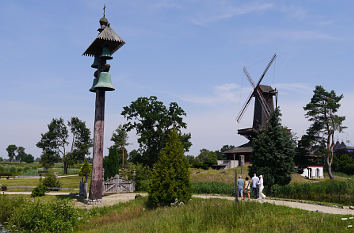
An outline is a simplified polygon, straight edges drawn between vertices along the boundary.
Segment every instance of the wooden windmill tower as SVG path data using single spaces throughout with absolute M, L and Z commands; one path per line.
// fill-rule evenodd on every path
M 277 55 L 275 53 L 272 58 L 266 67 L 264 71 L 259 79 L 257 83 L 254 82 L 245 66 L 243 70 L 248 80 L 252 86 L 253 90 L 250 94 L 243 106 L 237 117 L 237 122 L 240 122 L 250 102 L 253 97 L 255 98 L 254 111 L 253 124 L 252 128 L 240 129 L 238 130 L 238 134 L 242 135 L 250 139 L 251 139 L 255 131 L 262 128 L 265 128 L 270 117 L 270 115 L 274 110 L 274 103 L 273 98 L 275 95 L 277 103 L 277 90 L 272 88 L 271 86 L 265 85 L 260 85 L 266 73 L 275 59 Z
M 245 66 L 243 69 L 244 72 L 253 89 L 243 106 L 241 110 L 237 116 L 237 122 L 239 123 L 243 116 L 253 97 L 255 98 L 254 111 L 253 124 L 251 128 L 238 129 L 238 134 L 239 134 L 249 139 L 249 142 L 240 146 L 224 152 L 224 153 L 231 161 L 234 156 L 240 157 L 239 156 L 244 154 L 245 162 L 250 162 L 250 156 L 253 150 L 252 149 L 251 141 L 257 130 L 261 129 L 266 127 L 268 122 L 270 118 L 270 114 L 274 111 L 274 104 L 273 97 L 275 96 L 276 106 L 277 104 L 277 90 L 268 85 L 260 85 L 264 77 L 277 56 L 275 53 L 272 58 L 261 75 L 257 83 L 253 81 Z

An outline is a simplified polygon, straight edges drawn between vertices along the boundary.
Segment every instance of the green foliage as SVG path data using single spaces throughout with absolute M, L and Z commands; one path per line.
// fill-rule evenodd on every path
M 269 190 L 272 185 L 277 184 L 284 185 L 289 183 L 291 179 L 291 174 L 294 170 L 295 165 L 293 160 L 295 152 L 295 143 L 290 132 L 280 124 L 280 118 L 281 115 L 278 107 L 271 115 L 267 129 L 259 130 L 253 140 L 253 152 L 251 158 L 252 165 L 249 168 L 249 176 L 252 177 L 254 172 L 258 175 L 263 175 L 265 187 L 267 185 Z
M 232 145 L 225 145 L 219 150 L 215 151 L 215 152 L 217 155 L 217 159 L 220 160 L 225 160 L 228 158 L 222 153 L 224 152 L 232 149 L 236 146 Z
M 80 175 L 78 176 L 85 177 L 90 177 L 91 175 L 92 170 L 92 166 L 89 164 L 88 159 L 85 159 L 84 163 L 82 165 L 78 174 Z
M 13 214 L 15 209 L 17 208 L 21 208 L 25 201 L 24 198 L 20 197 L 13 197 L 9 198 L 8 195 L 0 195 L 0 223 L 4 224 L 4 223 L 9 221 L 10 218 Z
M 197 194 L 220 194 L 232 196 L 235 192 L 234 191 L 235 189 L 234 184 L 230 184 L 218 182 L 192 182 L 192 193 Z
M 335 171 L 344 173 L 348 175 L 354 175 L 354 158 L 353 158 L 347 154 L 343 154 L 341 155 L 337 155 L 339 156 L 334 155 L 333 166 L 333 170 Z
M 145 166 L 142 164 L 132 164 L 129 166 L 130 170 L 135 170 L 136 174 L 135 181 L 135 190 L 138 191 L 148 191 L 148 183 L 152 176 L 152 170 L 149 166 Z M 129 177 L 130 179 L 132 178 L 130 177 Z
M 118 148 L 124 147 L 130 144 L 126 141 L 128 140 L 128 135 L 126 131 L 122 125 L 119 125 L 117 129 L 113 132 L 111 139 L 114 143 Z
M 6 149 L 8 153 L 8 155 L 10 162 L 14 160 L 16 155 L 15 153 L 17 149 L 17 146 L 12 144 L 13 145 L 9 145 Z
M 47 187 L 41 183 L 33 189 L 31 195 L 33 197 L 37 197 L 44 196 L 46 192 L 48 192 L 49 191 Z
M 141 154 L 135 149 L 133 150 L 129 153 L 128 160 L 129 161 L 135 164 L 139 164 L 140 162 L 141 160 L 142 162 Z
M 193 167 L 198 168 L 208 169 L 210 167 L 215 164 L 217 164 L 217 156 L 216 152 L 210 151 L 206 149 L 202 149 L 201 148 L 200 153 L 197 157 L 195 161 L 195 163 Z
M 183 128 L 186 128 L 186 124 L 183 120 L 183 118 L 186 114 L 182 108 L 178 106 L 178 104 L 174 102 L 170 103 L 168 109 L 160 100 L 159 102 L 155 96 L 148 97 L 140 97 L 128 106 L 124 107 L 121 114 L 128 120 L 128 123 L 123 126 L 128 131 L 135 129 L 138 135 L 138 142 L 140 146 L 140 155 L 137 162 L 152 167 L 154 163 L 158 161 L 161 149 L 165 147 L 169 132 L 172 128 L 176 128 L 185 150 L 188 151 L 191 145 L 190 139 L 192 135 L 188 134 L 183 134 L 179 131 Z
M 55 162 L 57 162 L 61 154 L 64 165 L 64 174 L 67 174 L 67 170 L 68 166 L 78 162 L 84 160 L 85 156 L 89 154 L 89 148 L 92 147 L 91 132 L 86 126 L 85 122 L 80 120 L 76 117 L 72 117 L 68 123 L 72 136 L 71 150 L 66 154 L 66 148 L 69 144 L 68 139 L 69 135 L 67 127 L 64 122 L 63 118 L 56 119 L 54 118 L 48 126 L 48 132 L 41 134 L 41 139 L 36 145 L 43 150 L 41 158 L 41 163 L 44 167 L 48 168 L 53 166 Z
M 334 137 L 336 132 L 342 132 L 345 127 L 342 124 L 345 119 L 345 116 L 340 116 L 336 114 L 339 109 L 340 105 L 339 103 L 343 97 L 343 95 L 337 96 L 333 90 L 329 92 L 325 90 L 322 86 L 316 86 L 315 90 L 310 102 L 303 108 L 306 112 L 305 116 L 312 122 L 306 133 L 311 139 L 310 150 L 315 152 L 316 154 L 319 149 L 325 154 L 329 177 L 332 179 L 334 179 L 332 172 L 333 155 L 334 141 Z
M 54 174 L 55 173 L 50 172 L 46 174 L 44 179 L 43 180 L 42 184 L 46 187 L 49 188 L 60 188 L 61 186 L 61 185 L 59 181 Z
M 12 226 L 12 230 L 24 231 L 29 232 L 29 231 L 42 232 L 72 232 L 74 229 L 80 222 L 81 217 L 79 211 L 74 208 L 68 201 L 64 200 L 59 200 L 45 203 L 38 201 L 33 202 L 31 201 L 27 201 L 19 208 L 15 208 L 13 214 L 9 220 L 8 226 Z
M 295 199 L 310 200 L 324 202 L 338 203 L 348 205 L 354 205 L 354 180 L 342 181 L 335 181 L 331 180 L 323 182 L 316 183 L 290 184 L 283 186 L 278 185 L 274 185 L 271 190 L 271 195 L 275 197 L 288 198 Z
M 97 216 L 95 220 L 82 225 L 83 229 L 79 232 L 91 233 L 104 232 L 162 232 L 166 233 L 181 232 L 208 232 L 212 233 L 217 232 L 223 233 L 230 232 L 255 232 L 263 233 L 267 232 L 282 233 L 309 233 L 314 232 L 327 233 L 335 233 L 352 232 L 351 228 L 348 229 L 348 221 L 342 221 L 340 215 L 334 215 L 318 213 L 266 203 L 250 202 L 239 202 L 236 206 L 233 201 L 214 199 L 193 199 L 186 205 L 179 206 L 178 208 L 160 208 L 152 210 L 146 210 L 142 198 L 134 201 L 126 203 L 122 203 L 113 207 L 106 213 L 101 216 Z
M 169 132 L 169 137 L 165 146 L 161 152 L 161 156 L 157 163 L 154 165 L 151 182 L 149 185 L 149 201 L 153 207 L 169 205 L 177 200 L 186 203 L 190 199 L 191 195 L 190 174 L 188 168 L 189 167 L 187 158 L 184 155 L 184 149 L 178 133 L 176 129 Z
M 24 154 L 22 158 L 22 161 L 28 163 L 33 163 L 34 161 L 34 157 L 30 154 Z
M 114 177 L 115 175 L 119 173 L 119 168 L 121 164 L 121 158 L 119 155 L 120 150 L 118 150 L 118 148 L 114 146 L 113 146 L 109 148 L 109 155 L 104 157 L 103 159 L 104 177 L 105 181 L 108 178 Z
M 1 156 L 0 158 L 0 162 L 4 161 L 4 160 Z

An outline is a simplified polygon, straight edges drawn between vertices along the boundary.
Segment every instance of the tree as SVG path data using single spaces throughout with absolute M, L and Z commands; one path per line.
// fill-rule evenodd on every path
M 33 163 L 34 161 L 34 157 L 30 154 L 25 154 L 23 158 L 22 159 L 23 162 L 29 163 Z
M 128 123 L 124 124 L 124 128 L 128 131 L 135 129 L 138 135 L 138 142 L 140 146 L 139 151 L 141 154 L 141 162 L 146 165 L 152 167 L 154 163 L 158 161 L 161 149 L 165 146 L 168 136 L 169 131 L 173 128 L 177 130 L 185 151 L 188 151 L 191 145 L 190 139 L 192 135 L 188 134 L 182 134 L 181 129 L 186 128 L 186 124 L 183 120 L 183 116 L 187 116 L 182 108 L 178 106 L 178 104 L 174 102 L 170 103 L 168 109 L 160 100 L 159 102 L 155 96 L 148 97 L 140 97 L 128 106 L 124 107 L 121 114 L 128 120 Z
M 171 130 L 164 148 L 161 152 L 161 155 L 158 161 L 154 166 L 151 182 L 149 186 L 149 196 L 148 198 L 153 207 L 162 206 L 166 206 L 176 202 L 182 202 L 186 203 L 191 197 L 191 189 L 189 167 L 187 158 L 184 155 L 184 148 L 177 130 Z
M 80 177 L 85 177 L 85 181 L 87 184 L 87 180 L 90 175 L 91 177 L 92 167 L 89 163 L 87 158 L 85 158 L 85 160 L 83 164 L 80 169 L 79 173 L 78 173 Z
M 19 146 L 16 151 L 17 152 L 16 159 L 17 161 L 22 162 L 24 158 L 25 158 L 27 154 L 25 152 L 25 148 L 21 146 Z
M 3 160 L 2 156 L 1 158 L 0 156 L 0 162 L 4 161 Z
M 122 125 L 119 125 L 117 129 L 113 132 L 111 139 L 114 143 L 114 145 L 121 149 L 122 153 L 122 168 L 124 168 L 124 161 L 125 159 L 124 154 L 125 146 L 129 145 L 128 141 L 127 143 L 128 137 L 128 135 L 126 131 Z
M 8 153 L 8 155 L 10 162 L 14 160 L 16 155 L 15 153 L 17 149 L 17 146 L 12 144 L 13 145 L 9 145 L 6 149 Z
M 332 90 L 329 92 L 325 90 L 322 86 L 316 86 L 315 90 L 310 102 L 303 108 L 306 112 L 305 117 L 312 123 L 307 131 L 309 135 L 311 135 L 313 139 L 312 143 L 313 147 L 320 148 L 325 147 L 324 153 L 330 179 L 334 179 L 332 172 L 332 167 L 334 151 L 333 151 L 335 143 L 334 142 L 334 137 L 336 132 L 342 132 L 345 127 L 342 124 L 345 119 L 345 116 L 340 116 L 336 114 L 340 106 L 339 102 L 344 97 L 341 95 L 337 96 L 335 92 Z
M 54 118 L 48 126 L 48 132 L 41 134 L 41 140 L 37 143 L 37 147 L 41 148 L 43 151 L 41 158 L 41 163 L 46 166 L 52 166 L 57 160 L 61 155 L 64 165 L 64 174 L 68 174 L 67 173 L 68 166 L 78 162 L 84 160 L 85 156 L 89 154 L 89 149 L 92 145 L 92 141 L 90 137 L 91 134 L 89 129 L 86 127 L 85 122 L 81 121 L 76 117 L 72 117 L 68 123 L 70 130 L 72 134 L 72 138 L 71 149 L 67 153 L 67 147 L 69 144 L 68 139 L 69 135 L 67 127 L 64 122 L 63 118 L 56 119 Z
M 206 149 L 202 149 L 201 148 L 200 153 L 197 157 L 195 161 L 197 164 L 194 165 L 198 167 L 199 161 L 201 162 L 201 168 L 207 169 L 212 166 L 212 165 L 217 164 L 217 156 L 216 152 L 210 151 Z
M 284 185 L 289 183 L 291 179 L 291 174 L 294 170 L 295 166 L 293 161 L 295 153 L 295 142 L 289 130 L 281 125 L 280 120 L 280 116 L 281 116 L 279 108 L 276 108 L 274 112 L 271 114 L 267 129 L 260 129 L 256 134 L 252 141 L 253 149 L 251 160 L 252 165 L 249 168 L 249 176 L 253 176 L 254 172 L 260 175 L 263 175 L 264 183 L 268 188 L 268 193 L 270 192 L 271 186 L 275 184 Z
M 105 181 L 108 178 L 114 177 L 119 172 L 119 168 L 121 164 L 120 156 L 119 155 L 118 148 L 114 146 L 111 146 L 109 149 L 109 154 L 103 158 L 104 177 Z
M 215 152 L 217 155 L 217 159 L 220 160 L 225 160 L 228 158 L 222 153 L 224 152 L 232 149 L 236 146 L 230 145 L 225 145 L 219 150 L 215 151 Z
M 133 150 L 129 153 L 128 160 L 133 163 L 136 164 L 142 163 L 141 153 L 140 153 L 135 149 Z

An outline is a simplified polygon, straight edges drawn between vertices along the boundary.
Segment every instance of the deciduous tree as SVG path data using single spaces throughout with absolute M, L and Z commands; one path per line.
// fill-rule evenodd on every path
M 14 160 L 16 156 L 16 153 L 15 153 L 17 149 L 17 146 L 12 144 L 13 145 L 9 145 L 6 149 L 8 153 L 8 155 L 10 162 Z
M 41 158 L 41 163 L 47 167 L 53 165 L 61 155 L 64 165 L 64 174 L 68 174 L 67 173 L 68 166 L 79 161 L 84 161 L 85 155 L 89 155 L 89 149 L 92 145 L 91 135 L 90 130 L 86 127 L 85 122 L 81 121 L 76 117 L 72 117 L 68 124 L 70 128 L 72 135 L 72 141 L 70 149 L 67 148 L 69 144 L 68 140 L 69 134 L 67 127 L 64 122 L 63 118 L 56 119 L 54 118 L 48 126 L 48 132 L 41 134 L 41 140 L 37 143 L 37 147 L 41 148 L 43 151 Z
M 170 103 L 168 109 L 162 102 L 157 100 L 157 97 L 153 96 L 149 97 L 140 97 L 129 105 L 123 108 L 122 114 L 128 121 L 128 123 L 124 124 L 124 128 L 128 131 L 135 129 L 138 135 L 138 142 L 140 146 L 139 151 L 141 154 L 141 162 L 146 165 L 152 167 L 155 162 L 159 159 L 161 149 L 165 146 L 168 136 L 169 131 L 173 128 L 177 130 L 185 151 L 188 151 L 191 145 L 190 139 L 192 135 L 181 133 L 181 129 L 186 128 L 186 124 L 183 120 L 183 117 L 187 115 L 182 108 L 178 106 L 178 104 L 174 102 Z
M 309 119 L 312 123 L 307 132 L 312 138 L 312 147 L 322 148 L 322 150 L 324 146 L 326 149 L 324 153 L 330 179 L 334 179 L 332 172 L 333 155 L 334 153 L 333 151 L 335 143 L 334 141 L 335 133 L 340 132 L 345 128 L 342 124 L 346 117 L 337 115 L 338 110 L 340 106 L 339 102 L 340 102 L 344 95 L 338 95 L 332 90 L 329 92 L 325 90 L 322 86 L 316 86 L 315 90 L 310 102 L 303 108 L 306 112 L 305 116 Z

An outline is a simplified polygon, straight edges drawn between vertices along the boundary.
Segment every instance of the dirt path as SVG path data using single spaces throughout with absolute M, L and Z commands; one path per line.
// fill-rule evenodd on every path
M 346 208 L 339 208 L 319 205 L 313 204 L 296 202 L 279 200 L 266 199 L 260 200 L 251 199 L 251 201 L 256 201 L 262 203 L 269 203 L 277 205 L 288 206 L 288 207 L 301 209 L 309 211 L 325 213 L 331 214 L 350 215 L 354 215 L 354 210 Z M 98 206 L 109 206 L 114 205 L 121 202 L 125 202 L 136 199 L 134 198 L 138 193 L 122 193 L 120 194 L 115 194 L 104 196 L 102 199 L 102 204 Z M 217 195 L 204 195 L 193 195 L 193 197 L 208 199 L 214 198 L 230 200 L 234 200 L 234 197 L 225 196 Z M 87 205 L 81 202 L 75 201 L 75 206 L 82 208 L 92 208 L 92 205 Z M 16 194 L 29 195 L 32 193 L 30 192 L 1 192 L 5 194 L 16 195 Z M 45 195 L 69 195 L 69 193 L 50 192 Z M 142 196 L 147 196 L 147 193 L 139 193 Z

